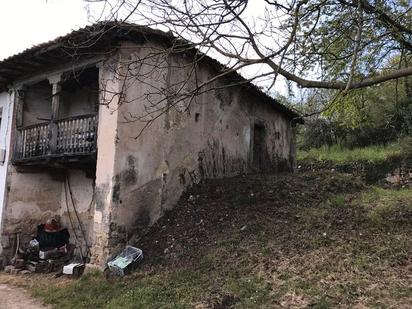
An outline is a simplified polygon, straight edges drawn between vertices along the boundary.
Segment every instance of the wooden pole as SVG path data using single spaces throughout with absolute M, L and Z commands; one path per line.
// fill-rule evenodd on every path
M 57 145 L 58 126 L 57 121 L 59 118 L 60 96 L 61 88 L 60 82 L 61 80 L 61 75 L 57 75 L 49 77 L 49 81 L 52 86 L 52 99 L 51 110 L 52 110 L 50 123 L 49 140 L 49 153 L 56 153 Z

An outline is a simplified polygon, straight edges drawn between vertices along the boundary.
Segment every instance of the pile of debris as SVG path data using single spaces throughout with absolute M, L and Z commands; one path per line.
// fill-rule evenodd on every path
M 70 243 L 70 235 L 67 228 L 62 228 L 57 219 L 51 219 L 37 227 L 37 235 L 22 249 L 18 239 L 15 256 L 11 259 L 11 264 L 5 267 L 4 271 L 12 274 L 25 273 L 48 273 L 52 272 L 63 273 L 67 273 L 73 275 L 80 275 L 84 269 L 83 256 L 80 258 L 74 255 L 76 246 Z M 78 263 L 70 263 L 76 261 Z
M 18 238 L 17 242 L 15 255 L 12 259 L 10 265 L 6 266 L 4 271 L 11 274 L 48 273 L 56 272 L 58 276 L 62 274 L 78 278 L 83 272 L 85 267 L 85 263 L 89 262 L 89 257 L 90 251 L 87 247 L 86 257 L 83 253 L 81 249 L 70 243 L 70 235 L 67 228 L 62 228 L 58 219 L 54 219 L 47 220 L 47 224 L 42 224 L 37 227 L 37 235 L 25 246 L 21 246 Z M 127 245 L 124 250 L 107 263 L 107 267 L 105 272 L 111 276 L 123 276 L 132 272 L 143 258 L 143 253 L 141 249 Z M 75 254 L 76 249 L 79 249 L 77 254 Z

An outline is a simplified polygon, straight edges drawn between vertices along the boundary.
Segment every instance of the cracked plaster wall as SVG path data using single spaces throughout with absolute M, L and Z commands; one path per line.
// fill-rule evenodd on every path
M 294 128 L 289 118 L 285 117 L 268 104 L 260 102 L 245 89 L 237 87 L 212 90 L 197 96 L 188 109 L 186 101 L 174 105 L 139 134 L 145 123 L 138 121 L 134 117 L 142 116 L 148 108 L 148 102 L 163 102 L 160 104 L 173 104 L 157 93 L 157 89 L 164 88 L 186 79 L 189 69 L 181 69 L 182 64 L 189 60 L 179 57 L 171 57 L 161 63 L 169 63 L 158 68 L 151 64 L 148 55 L 156 46 L 147 45 L 142 48 L 127 44 L 119 55 L 120 61 L 116 65 L 114 61 L 101 71 L 101 84 L 109 88 L 111 93 L 122 89 L 126 89 L 123 101 L 119 101 L 119 97 L 111 97 L 109 107 L 100 109 L 99 124 L 99 151 L 96 180 L 97 197 L 95 217 L 95 246 L 94 263 L 103 264 L 112 254 L 121 250 L 126 242 L 137 238 L 167 210 L 174 206 L 185 189 L 193 183 L 205 178 L 225 177 L 254 171 L 251 165 L 251 141 L 253 141 L 253 125 L 258 122 L 264 125 L 266 132 L 265 136 L 267 159 L 264 166 L 269 170 L 290 169 L 294 164 Z M 110 66 L 121 70 L 137 59 L 146 59 L 146 63 L 133 69 L 129 75 L 142 77 L 124 80 L 116 79 Z M 199 81 L 206 80 L 215 74 L 208 67 L 201 65 L 198 71 Z M 193 78 L 185 87 L 192 87 L 194 83 Z M 212 86 L 220 86 L 215 82 Z

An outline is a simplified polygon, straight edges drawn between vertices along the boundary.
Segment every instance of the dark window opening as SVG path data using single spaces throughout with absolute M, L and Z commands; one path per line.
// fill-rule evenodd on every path
M 97 68 L 88 68 L 78 72 L 73 72 L 64 76 L 61 83 L 60 104 L 60 109 L 59 113 L 61 118 L 65 118 L 87 114 L 92 114 L 96 113 L 98 109 L 99 97 L 98 70 Z
M 27 86 L 18 102 L 18 111 L 16 115 L 16 126 L 17 132 L 15 140 L 15 150 L 13 160 L 17 162 L 23 162 L 35 160 L 41 160 L 48 159 L 57 155 L 74 157 L 79 156 L 80 160 L 94 158 L 96 152 L 97 124 L 97 118 L 96 113 L 98 109 L 99 97 L 98 69 L 93 67 L 76 72 L 65 73 L 60 76 L 60 81 L 54 78 L 41 81 Z M 59 82 L 60 86 L 53 84 Z M 69 162 L 76 162 L 76 159 Z
M 266 130 L 263 124 L 260 124 L 256 123 L 255 125 L 254 123 L 253 134 L 253 166 L 258 169 L 261 170 L 263 169 L 265 165 L 266 153 Z
M 23 113 L 23 126 L 28 126 L 44 122 L 50 121 L 52 112 L 51 108 L 52 96 L 52 87 L 47 79 L 37 83 L 26 87 L 24 96 Z

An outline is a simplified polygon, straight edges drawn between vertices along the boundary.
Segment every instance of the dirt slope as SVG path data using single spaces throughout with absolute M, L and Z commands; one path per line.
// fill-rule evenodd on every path
M 363 183 L 357 179 L 346 175 L 322 172 L 279 175 L 252 175 L 214 180 L 209 180 L 192 188 L 183 196 L 177 206 L 158 221 L 144 238 L 135 242 L 144 249 L 145 254 L 149 259 L 156 258 L 183 257 L 183 263 L 187 263 L 193 254 L 196 259 L 198 254 L 228 235 L 240 233 L 244 236 L 255 236 L 264 229 L 269 233 L 275 236 L 280 244 L 290 249 L 297 249 L 302 248 L 302 240 L 295 238 L 299 232 L 305 233 L 304 218 L 302 218 L 302 210 L 317 206 L 337 194 L 358 192 L 364 187 Z M 344 213 L 335 213 L 337 217 L 345 216 Z M 352 222 L 348 221 L 346 228 L 350 229 Z
M 135 240 L 137 246 L 144 250 L 145 260 L 133 274 L 123 279 L 107 280 L 100 274 L 89 274 L 76 281 L 58 279 L 36 280 L 32 292 L 56 308 L 270 308 L 412 308 L 412 189 L 389 189 L 367 186 L 353 176 L 336 173 L 318 173 L 307 172 L 287 175 L 253 175 L 209 181 L 196 186 L 183 196 L 176 207 L 159 220 L 143 238 Z
M 33 299 L 25 290 L 16 287 L 3 284 L 0 284 L 0 309 L 46 309 L 50 307 L 43 306 L 41 302 L 37 299 Z

